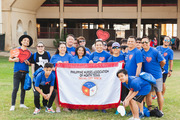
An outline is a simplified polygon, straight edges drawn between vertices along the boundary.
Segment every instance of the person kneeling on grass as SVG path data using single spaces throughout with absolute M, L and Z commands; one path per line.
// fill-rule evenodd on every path
M 147 81 L 142 79 L 142 78 L 134 76 L 128 76 L 128 72 L 124 69 L 122 69 L 117 72 L 117 76 L 124 86 L 129 89 L 129 93 L 128 94 L 123 102 L 124 107 L 127 107 L 129 105 L 133 115 L 134 116 L 129 119 L 130 120 L 140 120 L 139 115 L 139 111 L 138 106 L 136 102 L 136 101 L 140 103 L 141 103 L 146 95 L 150 92 L 151 88 L 151 84 Z
M 55 111 L 51 108 L 56 95 L 55 91 L 54 90 L 54 86 L 55 76 L 53 72 L 52 73 L 53 64 L 49 63 L 47 63 L 44 65 L 44 69 L 40 72 L 38 74 L 34 80 L 33 81 L 34 100 L 35 107 L 36 107 L 33 114 L 35 115 L 39 113 L 41 108 L 40 107 L 40 94 L 42 95 L 44 99 L 48 100 L 48 104 L 45 110 L 45 112 L 51 113 L 55 113 Z M 43 68 L 38 68 L 41 69 Z M 42 92 L 41 90 L 42 88 Z

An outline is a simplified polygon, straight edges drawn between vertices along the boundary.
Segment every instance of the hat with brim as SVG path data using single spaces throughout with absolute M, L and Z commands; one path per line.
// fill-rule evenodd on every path
M 33 43 L 33 41 L 32 37 L 31 37 L 28 35 L 22 35 L 19 39 L 19 44 L 22 45 L 21 41 L 25 38 L 28 38 L 29 40 L 29 46 L 26 47 L 30 47 Z

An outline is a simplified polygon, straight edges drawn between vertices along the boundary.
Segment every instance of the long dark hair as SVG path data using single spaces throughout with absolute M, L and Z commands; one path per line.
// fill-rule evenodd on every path
M 64 44 L 66 47 L 66 43 L 64 42 L 60 42 L 56 51 L 55 54 L 59 54 L 59 48 L 61 44 Z M 66 54 L 67 52 L 67 47 L 66 49 Z
M 84 46 L 81 46 L 77 47 L 75 51 L 75 56 L 76 54 L 79 58 L 77 51 L 80 49 L 78 48 L 83 48 L 84 53 L 83 56 L 87 55 L 86 54 L 86 50 Z

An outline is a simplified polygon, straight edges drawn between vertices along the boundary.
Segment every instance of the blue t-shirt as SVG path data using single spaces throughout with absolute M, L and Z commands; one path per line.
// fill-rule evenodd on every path
M 75 56 L 75 52 L 76 48 L 74 47 L 67 47 L 67 52 L 73 56 Z
M 60 54 L 56 54 L 51 57 L 50 63 L 51 63 L 55 66 L 58 61 L 62 61 L 64 63 L 72 63 L 73 62 L 73 58 L 72 55 L 71 55 L 67 53 L 63 56 L 58 55 Z
M 154 48 L 150 47 L 150 48 L 147 52 L 144 50 L 142 51 L 143 57 L 143 63 L 142 67 L 143 71 L 148 73 L 152 74 L 155 79 L 163 78 L 162 77 L 162 72 L 160 64 L 160 62 L 164 60 L 164 57 Z
M 128 79 L 128 84 L 124 83 L 126 82 L 122 83 L 126 88 L 130 89 L 128 90 L 133 90 L 131 91 L 135 92 L 139 91 L 137 95 L 136 96 L 142 95 L 146 95 L 149 94 L 150 90 L 151 92 L 151 84 L 147 81 L 144 80 L 139 77 L 133 76 L 129 76 Z
M 118 57 L 112 56 L 109 57 L 108 62 L 120 62 L 120 61 L 124 62 L 125 58 L 124 55 L 120 54 Z
M 34 80 L 35 84 L 35 87 L 39 87 L 39 85 L 43 85 L 42 86 L 50 84 L 48 85 L 53 86 L 54 86 L 55 79 L 55 75 L 52 71 L 48 78 L 45 78 L 45 71 L 43 71 L 37 75 L 35 81 Z
M 90 55 L 89 59 L 93 61 L 93 63 L 96 63 L 100 61 L 103 63 L 107 62 L 108 59 L 111 55 L 107 52 L 103 50 L 101 53 L 95 52 L 94 52 Z
M 86 51 L 86 55 L 89 59 L 89 57 L 91 53 L 90 49 L 86 47 L 85 46 Z
M 169 61 L 169 60 L 173 60 L 173 50 L 168 47 L 169 48 L 163 48 L 163 46 L 159 46 L 155 49 L 157 49 L 165 59 L 166 61 L 166 63 L 164 67 L 165 71 L 164 73 L 168 73 Z
M 84 56 L 80 59 L 79 60 L 78 56 L 75 56 L 73 59 L 73 63 L 89 63 L 89 58 L 85 56 Z
M 131 76 L 136 76 L 137 64 L 143 62 L 143 59 L 141 51 L 136 48 L 132 49 L 134 50 L 128 51 L 129 52 L 125 54 L 125 68 L 128 72 L 128 75 Z
M 18 72 L 20 70 L 29 72 L 29 67 L 24 61 L 23 63 L 19 62 L 14 62 L 14 72 Z M 32 52 L 30 56 L 28 59 L 28 61 L 29 61 L 32 55 Z M 21 47 L 19 47 L 17 48 L 22 50 Z M 28 50 L 28 49 L 27 48 L 27 50 Z

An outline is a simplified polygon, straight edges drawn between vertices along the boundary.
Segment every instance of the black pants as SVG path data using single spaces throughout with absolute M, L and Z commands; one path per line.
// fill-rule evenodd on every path
M 36 108 L 40 109 L 40 94 L 35 88 L 34 84 L 33 84 L 34 98 L 34 103 Z M 56 95 L 55 91 L 53 90 L 52 94 L 48 102 L 47 108 L 48 107 L 49 109 L 52 105 Z M 50 85 L 43 85 L 45 86 L 40 85 L 39 88 L 42 89 L 42 90 L 44 94 L 48 94 L 50 91 Z
M 25 72 L 21 72 L 17 71 L 19 72 L 14 72 L 13 80 L 13 84 L 12 99 L 12 105 L 15 105 L 16 102 L 16 98 L 19 87 L 20 82 L 21 84 L 21 92 L 20 96 L 21 100 L 20 98 L 20 104 L 24 104 L 25 92 L 24 88 L 24 84 L 26 73 Z
M 122 87 L 121 91 L 122 89 L 121 94 L 121 101 L 124 101 L 129 92 L 129 88 L 128 90 L 122 83 Z

